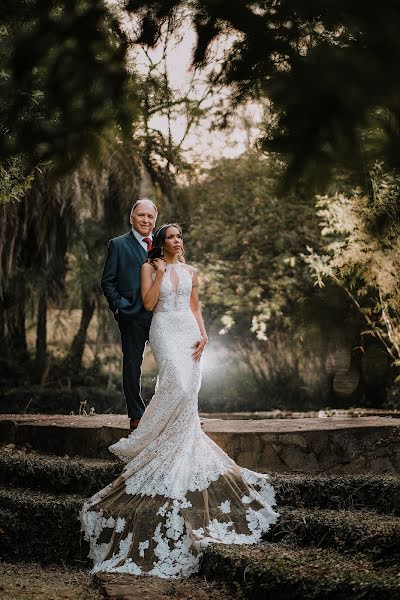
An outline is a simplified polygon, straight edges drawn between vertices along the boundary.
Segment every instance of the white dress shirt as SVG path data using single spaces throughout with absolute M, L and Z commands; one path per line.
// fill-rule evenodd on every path
M 153 237 L 152 233 L 151 233 L 147 236 L 144 236 L 142 235 L 133 228 L 132 229 L 133 234 L 138 241 L 145 250 L 148 251 L 148 248 L 146 242 L 143 241 L 145 237 L 147 237 L 151 239 L 152 241 Z

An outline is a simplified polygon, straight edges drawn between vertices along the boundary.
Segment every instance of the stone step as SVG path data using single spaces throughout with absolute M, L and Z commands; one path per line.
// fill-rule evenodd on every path
M 342 409 L 329 408 L 320 410 L 301 411 L 281 410 L 280 409 L 265 411 L 211 412 L 200 412 L 200 415 L 205 418 L 236 420 L 244 420 L 248 419 L 252 420 L 285 418 L 287 419 L 308 418 L 351 417 L 386 416 L 392 416 L 396 418 L 400 418 L 400 409 L 380 409 L 357 407 Z
M 294 509 L 290 507 L 280 506 L 278 510 L 280 517 L 277 522 L 266 535 L 265 540 L 273 542 L 283 542 L 303 546 L 330 547 L 343 552 L 359 552 L 368 554 L 374 557 L 374 560 L 397 561 L 400 565 L 400 517 L 381 515 L 371 511 L 349 510 L 310 509 Z
M 336 600 L 400 600 L 400 569 L 398 565 L 387 567 L 375 566 L 370 557 L 361 554 L 343 555 L 331 549 L 313 548 L 303 548 L 281 543 L 264 543 L 253 546 L 241 546 L 216 544 L 208 546 L 201 564 L 201 574 L 209 580 L 221 582 L 235 590 L 240 590 L 249 600 Z
M 315 507 L 337 509 L 368 508 L 384 514 L 400 515 L 400 475 L 304 475 L 279 473 L 271 476 L 271 481 L 277 493 L 277 504 L 295 507 Z M 9 445 L 0 450 L 0 485 L 19 487 L 26 487 L 56 494 L 81 494 L 88 497 L 115 479 L 122 471 L 124 463 L 104 459 L 74 458 L 27 452 Z
M 82 416 L 52 415 L 30 415 L 6 414 L 0 416 L 0 440 L 3 445 L 12 443 L 19 447 L 27 447 L 39 452 L 60 455 L 77 456 L 91 458 L 101 458 L 112 459 L 117 457 L 108 451 L 108 446 L 129 433 L 129 420 L 125 417 L 114 415 L 109 417 L 99 416 L 86 417 Z
M 210 419 L 204 421 L 203 430 L 240 465 L 262 472 L 325 473 L 350 473 L 393 474 L 400 473 L 400 424 L 398 419 L 387 417 L 373 417 L 351 418 L 332 417 L 324 418 L 245 420 Z M 18 446 L 27 446 L 38 451 L 52 454 L 98 458 L 114 458 L 107 447 L 129 433 L 127 417 L 119 415 L 97 415 L 89 416 L 53 415 L 5 414 L 0 416 L 0 439 L 2 444 L 14 443 Z

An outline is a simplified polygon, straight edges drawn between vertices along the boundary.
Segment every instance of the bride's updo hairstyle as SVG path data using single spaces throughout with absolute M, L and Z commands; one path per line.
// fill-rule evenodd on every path
M 178 229 L 183 238 L 182 228 L 176 223 L 169 223 L 161 226 L 157 230 L 153 237 L 153 242 L 152 247 L 147 256 L 148 260 L 153 260 L 157 258 L 162 258 L 164 253 L 164 245 L 166 234 L 169 227 L 174 227 Z M 180 262 L 184 262 L 184 250 L 179 257 Z

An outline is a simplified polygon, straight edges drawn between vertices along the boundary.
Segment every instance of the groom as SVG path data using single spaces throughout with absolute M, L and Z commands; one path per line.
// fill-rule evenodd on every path
M 142 198 L 133 205 L 130 216 L 130 221 L 132 228 L 129 233 L 110 240 L 108 246 L 108 251 L 101 279 L 101 287 L 120 329 L 123 357 L 123 390 L 126 402 L 131 431 L 136 429 L 145 409 L 145 405 L 141 396 L 140 389 L 141 370 L 145 345 L 148 340 L 149 331 L 152 314 L 144 308 L 141 296 L 141 266 L 146 261 L 147 253 L 152 247 L 152 233 L 157 217 L 157 209 L 153 202 L 146 198 Z

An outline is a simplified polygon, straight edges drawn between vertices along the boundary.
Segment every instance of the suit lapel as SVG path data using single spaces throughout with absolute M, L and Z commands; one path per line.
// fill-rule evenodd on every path
M 146 258 L 146 253 L 131 231 L 127 234 L 127 238 L 128 244 L 131 250 L 135 256 L 141 267 Z

